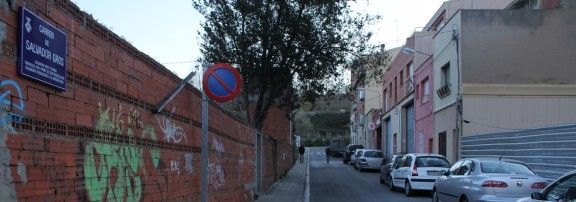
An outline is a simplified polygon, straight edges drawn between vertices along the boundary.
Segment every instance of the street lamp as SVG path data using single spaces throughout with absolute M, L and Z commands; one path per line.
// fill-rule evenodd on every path
M 423 54 L 428 56 L 432 56 L 432 54 L 425 53 L 411 48 L 405 47 L 402 50 L 402 52 L 407 54 L 418 53 Z

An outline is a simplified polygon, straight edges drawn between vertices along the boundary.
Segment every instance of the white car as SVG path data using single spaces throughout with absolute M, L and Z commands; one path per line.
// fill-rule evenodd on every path
M 435 180 L 448 171 L 450 164 L 444 156 L 436 154 L 413 154 L 406 154 L 395 166 L 392 170 L 390 175 L 392 179 L 390 189 L 395 190 L 398 188 L 404 189 L 406 196 L 411 196 L 414 190 L 419 190 L 432 191 Z
M 355 163 L 355 167 L 362 171 L 366 169 L 379 169 L 379 167 L 384 157 L 384 156 L 381 150 L 371 149 L 361 149 L 356 157 Z

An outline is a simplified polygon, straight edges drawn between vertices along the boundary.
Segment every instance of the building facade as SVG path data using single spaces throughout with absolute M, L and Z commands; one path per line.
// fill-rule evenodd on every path
M 536 10 L 518 9 L 514 10 L 459 10 L 434 37 L 434 53 L 437 58 L 434 62 L 435 93 L 434 100 L 435 126 L 439 144 L 447 148 L 438 147 L 440 154 L 444 149 L 451 160 L 458 159 L 460 137 L 483 134 L 574 123 L 576 119 L 576 80 L 572 75 L 576 75 L 576 60 L 569 53 L 576 51 L 576 38 L 574 40 L 576 12 L 572 9 Z

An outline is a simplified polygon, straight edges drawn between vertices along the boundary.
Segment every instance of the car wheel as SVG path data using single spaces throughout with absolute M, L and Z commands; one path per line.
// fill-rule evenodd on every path
M 439 202 L 438 196 L 438 192 L 437 192 L 436 188 L 433 189 L 432 202 Z
M 406 181 L 405 184 L 405 189 L 404 187 L 405 195 L 407 196 L 411 196 L 413 191 L 412 191 L 409 181 Z
M 468 202 L 468 200 L 466 196 L 462 196 L 460 200 L 460 202 Z
M 358 168 L 359 172 L 363 172 L 365 170 L 361 167 Z

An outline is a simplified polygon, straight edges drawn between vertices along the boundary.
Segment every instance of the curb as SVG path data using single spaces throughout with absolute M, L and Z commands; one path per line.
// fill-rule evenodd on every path
M 309 163 L 310 151 L 307 152 L 306 169 L 306 174 L 305 172 L 306 178 L 305 190 L 304 197 L 304 202 L 309 202 L 310 200 L 310 170 Z

